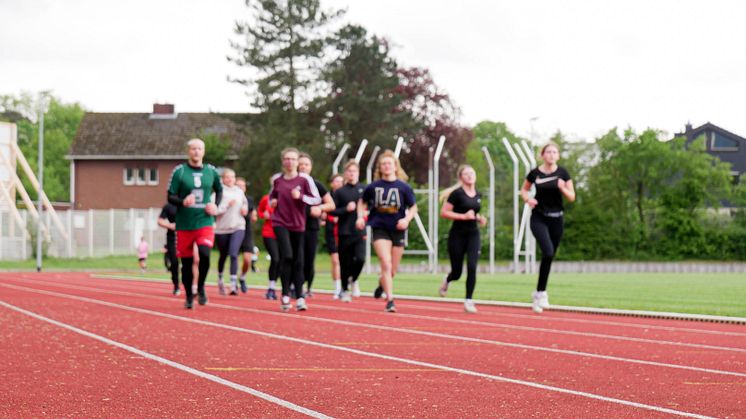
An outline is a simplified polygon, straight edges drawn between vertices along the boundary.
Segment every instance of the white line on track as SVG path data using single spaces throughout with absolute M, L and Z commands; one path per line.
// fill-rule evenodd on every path
M 721 370 L 658 362 L 578 351 L 553 348 L 477 338 L 433 332 L 404 328 L 324 318 L 305 314 L 302 316 L 290 313 L 284 313 L 227 305 L 212 302 L 209 306 L 225 309 L 280 317 L 295 316 L 301 319 L 347 326 L 369 328 L 393 332 L 410 334 L 500 346 L 554 353 L 620 362 L 654 366 L 722 375 L 742 377 L 746 378 L 746 373 Z M 97 292 L 108 294 L 173 301 L 172 297 L 165 297 L 122 291 L 115 291 L 90 287 L 70 285 L 49 284 L 63 288 Z M 368 311 L 340 308 L 337 310 L 368 312 Z M 30 291 L 24 288 L 6 285 L 16 289 Z
M 6 284 L 0 284 L 2 286 L 27 292 L 36 293 L 71 299 L 134 312 L 224 329 L 275 339 L 282 340 L 346 352 L 364 356 L 382 359 L 446 371 L 524 386 L 603 401 L 663 413 L 696 418 L 712 418 L 708 416 L 620 399 L 559 387 L 484 373 L 388 355 L 345 347 L 299 338 L 217 323 L 150 310 L 127 306 L 100 300 L 61 293 L 39 290 L 33 290 Z
M 187 366 L 171 360 L 149 353 L 132 346 L 115 341 L 110 339 L 62 322 L 52 319 L 5 302 L 0 299 L 0 305 L 33 318 L 46 322 L 107 344 L 133 353 L 143 357 L 171 367 L 190 374 L 197 376 L 251 395 L 300 413 L 317 418 L 331 418 L 326 415 L 243 385 L 226 380 L 222 378 Z
M 746 333 L 708 330 L 703 329 L 666 326 L 636 323 L 618 322 L 603 320 L 579 319 L 566 317 L 546 316 L 541 317 L 536 315 L 526 314 L 504 313 L 500 313 L 488 311 L 482 311 L 481 314 L 485 314 L 491 317 L 506 317 L 532 320 L 573 322 L 579 323 L 605 325 L 614 326 L 636 328 L 661 330 L 675 332 L 679 332 L 698 333 L 716 335 L 746 337 Z M 457 313 L 463 313 L 463 309 L 454 309 L 441 307 L 427 306 L 412 304 L 408 301 L 418 301 L 416 300 L 407 300 L 406 308 L 412 308 L 420 310 L 430 310 Z M 112 280 L 116 280 L 128 282 L 142 282 L 142 278 L 126 276 L 108 275 L 91 275 L 94 279 Z M 170 285 L 170 280 L 152 280 L 148 279 L 147 283 L 163 283 L 168 282 Z M 458 304 L 451 301 L 444 301 L 431 301 L 434 303 L 441 303 Z M 250 286 L 251 289 L 265 289 L 262 287 L 254 286 Z M 667 318 L 659 320 L 676 321 L 676 319 L 670 319 Z M 496 304 L 487 306 L 491 307 L 500 308 Z M 564 314 L 564 312 L 555 312 L 558 314 Z M 587 314 L 596 314 L 594 313 L 584 313 Z

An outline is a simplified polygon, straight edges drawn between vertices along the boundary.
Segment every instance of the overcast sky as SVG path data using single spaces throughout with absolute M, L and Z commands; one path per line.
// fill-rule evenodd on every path
M 555 0 L 520 1 L 432 0 L 322 0 L 323 6 L 348 9 L 344 22 L 361 24 L 372 33 L 389 38 L 394 43 L 394 54 L 401 65 L 429 68 L 435 80 L 462 110 L 462 122 L 470 127 L 482 120 L 505 121 L 514 132 L 529 136 L 533 117 L 537 142 L 559 129 L 575 139 L 591 140 L 612 127 L 659 128 L 671 134 L 681 131 L 688 120 L 696 126 L 708 121 L 746 137 L 746 3 L 734 1 L 646 0 L 605 1 Z M 226 82 L 227 75 L 242 76 L 243 70 L 227 62 L 234 20 L 250 18 L 243 0 L 132 0 L 115 2 L 96 0 L 0 0 L 0 95 L 49 89 L 67 102 L 77 101 L 93 112 L 149 112 L 154 102 L 174 103 L 178 112 L 250 112 L 244 87 Z

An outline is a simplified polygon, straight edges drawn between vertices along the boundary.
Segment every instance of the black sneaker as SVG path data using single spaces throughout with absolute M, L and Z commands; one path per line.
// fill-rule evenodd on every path
M 384 291 L 382 287 L 382 286 L 379 285 L 375 290 L 373 295 L 375 299 L 380 299 L 382 296 Z
M 184 307 L 187 309 L 191 309 L 193 308 L 193 304 L 192 299 L 187 299 L 184 304 Z
M 204 293 L 200 293 L 198 297 L 198 301 L 199 305 L 203 305 L 203 306 L 207 304 L 208 300 L 206 293 L 202 292 Z
M 393 300 L 387 302 L 385 310 L 387 312 L 395 312 L 397 311 Z
M 248 289 L 247 284 L 245 280 L 240 280 L 240 288 L 242 293 L 247 293 Z

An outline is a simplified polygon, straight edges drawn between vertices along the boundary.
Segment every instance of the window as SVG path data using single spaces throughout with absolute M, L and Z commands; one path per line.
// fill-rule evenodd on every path
M 123 183 L 128 186 L 135 185 L 158 185 L 159 183 L 158 168 L 129 167 L 124 169 L 123 174 Z
M 738 185 L 740 182 L 740 176 L 739 172 L 735 171 L 731 171 L 732 180 L 732 184 L 734 185 Z
M 720 151 L 738 151 L 738 142 L 719 133 L 716 132 L 711 134 L 711 150 Z

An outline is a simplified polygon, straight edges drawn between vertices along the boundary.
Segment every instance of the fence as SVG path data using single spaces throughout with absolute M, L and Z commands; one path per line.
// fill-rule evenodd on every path
M 50 241 L 45 243 L 46 255 L 55 257 L 75 258 L 133 254 L 141 236 L 146 238 L 152 251 L 159 248 L 165 241 L 165 230 L 157 226 L 157 219 L 160 213 L 160 208 L 142 209 L 76 210 L 56 211 L 69 233 L 66 240 L 52 224 L 49 212 L 42 213 L 42 219 L 50 233 Z M 0 260 L 32 258 L 35 247 L 36 224 L 26 210 L 20 210 L 21 216 L 30 234 L 26 233 L 11 216 L 8 211 L 0 211 Z

